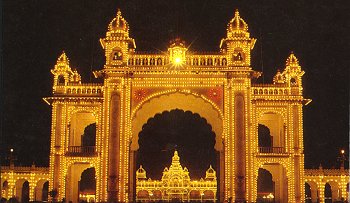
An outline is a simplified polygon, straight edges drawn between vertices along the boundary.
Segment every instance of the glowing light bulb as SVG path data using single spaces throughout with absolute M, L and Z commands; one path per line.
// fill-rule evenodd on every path
M 179 65 L 180 64 L 182 63 L 182 58 L 180 57 L 176 57 L 175 60 L 175 64 Z
M 346 151 L 342 149 L 341 152 L 341 154 L 344 154 L 345 152 Z

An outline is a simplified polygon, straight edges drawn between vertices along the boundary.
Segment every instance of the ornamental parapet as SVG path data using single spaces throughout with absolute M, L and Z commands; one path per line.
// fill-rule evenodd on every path
M 37 167 L 34 165 L 32 166 L 1 166 L 1 172 L 12 172 L 16 173 L 19 172 L 26 172 L 30 173 L 35 172 L 49 172 L 49 167 Z
M 349 170 L 347 169 L 304 169 L 304 175 L 307 176 L 341 176 L 341 175 L 345 176 L 349 176 Z
M 57 95 L 72 95 L 91 96 L 102 96 L 103 94 L 103 85 L 96 83 L 97 84 L 91 83 L 87 84 L 72 84 L 57 86 L 55 88 L 54 94 Z

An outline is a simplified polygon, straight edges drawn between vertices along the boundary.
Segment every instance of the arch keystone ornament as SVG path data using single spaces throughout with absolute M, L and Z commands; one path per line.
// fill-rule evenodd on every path
M 78 175 L 71 172 L 75 166 L 80 172 L 88 167 L 95 167 L 96 189 L 94 198 L 96 202 L 127 202 L 136 201 L 137 194 L 141 198 L 162 196 L 160 191 L 136 190 L 136 171 L 141 178 L 146 176 L 142 167 L 137 170 L 135 163 L 138 147 L 138 137 L 143 125 L 156 114 L 175 109 L 197 113 L 210 124 L 215 135 L 215 149 L 219 155 L 215 174 L 218 188 L 215 192 L 207 191 L 192 191 L 191 195 L 198 197 L 209 196 L 221 202 L 227 201 L 236 202 L 256 202 L 259 196 L 257 186 L 259 169 L 269 171 L 278 190 L 269 196 L 282 203 L 289 202 L 305 202 L 304 185 L 303 106 L 311 101 L 303 97 L 302 77 L 304 73 L 294 52 L 287 59 L 284 70 L 278 71 L 271 84 L 257 84 L 253 79 L 262 75 L 251 67 L 251 52 L 257 39 L 250 37 L 248 26 L 237 9 L 227 27 L 227 35 L 221 40 L 219 53 L 198 54 L 179 39 L 174 40 L 167 50 L 157 54 L 151 52 L 140 54 L 136 51 L 136 44 L 128 31 L 131 27 L 119 10 L 109 25 L 105 38 L 99 40 L 105 52 L 106 63 L 102 69 L 94 72 L 95 76 L 103 79 L 103 83 L 81 83 L 79 73 L 70 69 L 68 59 L 64 52 L 59 58 L 56 65 L 52 70 L 54 77 L 52 97 L 45 98 L 46 102 L 52 106 L 52 119 L 49 179 L 49 191 L 58 190 L 57 199 L 65 199 L 74 203 L 79 201 L 77 194 Z M 71 139 L 76 139 L 74 143 L 82 143 L 78 134 L 73 136 L 75 125 L 81 132 L 87 124 L 96 123 L 96 143 L 93 149 L 82 146 L 70 147 Z M 264 125 L 269 133 L 270 145 L 259 146 L 259 125 Z M 340 190 L 343 198 L 347 184 L 333 181 L 331 186 Z M 72 110 L 85 110 L 94 114 L 90 119 L 82 113 L 73 118 Z M 310 177 L 313 173 L 308 175 L 307 181 L 318 183 L 319 179 Z M 344 171 L 342 179 L 349 176 Z M 313 183 L 312 190 L 324 190 L 315 188 Z

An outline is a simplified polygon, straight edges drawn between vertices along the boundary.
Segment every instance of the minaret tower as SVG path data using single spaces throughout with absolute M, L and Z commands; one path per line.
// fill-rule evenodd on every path
M 251 56 L 250 52 L 254 47 L 256 39 L 250 38 L 250 34 L 248 31 L 248 26 L 246 22 L 241 18 L 238 10 L 236 10 L 234 18 L 228 23 L 227 32 L 227 37 L 221 40 L 220 47 L 222 51 L 228 55 L 228 66 L 243 67 L 250 67 L 251 63 Z
M 135 43 L 133 39 L 129 37 L 129 26 L 127 21 L 123 18 L 120 10 L 118 9 L 116 17 L 109 24 L 107 33 L 105 38 L 101 39 L 100 38 L 100 42 L 104 50 L 105 50 L 106 62 L 105 68 L 109 69 L 118 66 L 123 66 L 127 64 L 129 56 L 129 52 L 133 52 L 136 47 Z

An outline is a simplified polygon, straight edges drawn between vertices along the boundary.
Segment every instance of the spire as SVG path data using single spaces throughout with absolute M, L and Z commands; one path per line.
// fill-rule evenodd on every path
M 174 171 L 181 170 L 182 172 L 182 167 L 180 163 L 180 156 L 179 158 L 178 153 L 176 149 L 172 158 L 172 162 L 170 167 L 169 169 L 170 171 Z
M 65 72 L 72 73 L 72 71 L 69 65 L 69 60 L 65 52 L 63 51 L 61 55 L 58 57 L 55 67 L 51 71 L 53 74 Z
M 129 27 L 128 22 L 124 19 L 120 10 L 118 8 L 116 16 L 110 23 L 108 27 L 108 31 L 110 32 L 114 32 L 123 33 L 127 36 L 129 35 Z
M 56 65 L 58 66 L 62 66 L 69 65 L 69 60 L 64 50 L 57 60 Z
M 290 55 L 287 59 L 286 62 L 286 66 L 299 66 L 299 62 L 297 58 L 296 57 L 292 51 Z
M 227 32 L 228 37 L 247 37 L 249 38 L 248 26 L 247 24 L 240 16 L 238 9 L 236 9 L 235 12 L 233 19 L 232 18 L 228 25 L 228 34 Z

